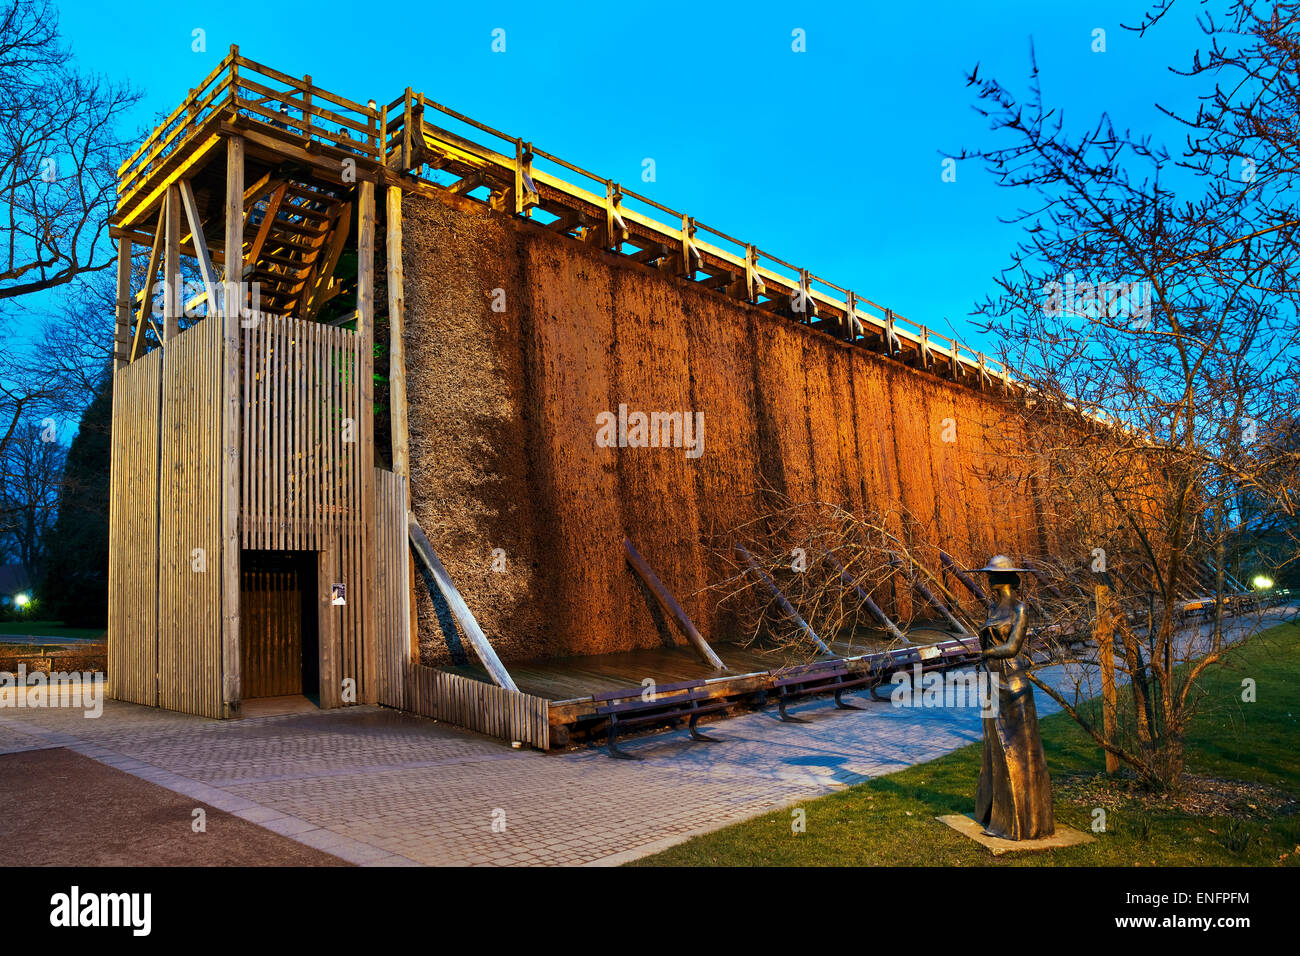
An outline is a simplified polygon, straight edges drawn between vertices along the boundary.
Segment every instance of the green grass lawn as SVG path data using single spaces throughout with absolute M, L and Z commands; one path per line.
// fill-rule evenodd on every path
M 107 632 L 102 628 L 80 628 L 68 627 L 57 621 L 12 621 L 0 623 L 0 641 L 7 637 L 18 636 L 66 637 L 73 638 L 104 638 Z
M 1106 807 L 1106 828 L 1092 844 L 1053 851 L 1008 854 L 998 857 L 934 819 L 940 814 L 971 813 L 982 744 L 969 745 L 944 757 L 800 805 L 806 813 L 806 832 L 793 834 L 789 808 L 702 836 L 629 865 L 816 866 L 940 865 L 1075 865 L 1079 866 L 1294 865 L 1300 862 L 1300 815 L 1295 804 L 1300 785 L 1300 627 L 1290 623 L 1262 633 L 1230 651 L 1227 662 L 1201 681 L 1206 695 L 1188 737 L 1187 773 L 1274 788 L 1270 796 L 1284 804 L 1269 806 L 1248 788 L 1209 815 L 1133 798 L 1098 779 L 1104 764 L 1102 752 L 1064 713 L 1042 719 L 1042 736 L 1053 780 L 1056 820 L 1091 833 L 1094 807 Z M 1256 680 L 1257 701 L 1242 703 L 1242 679 Z M 1088 795 L 1100 787 L 1105 797 Z

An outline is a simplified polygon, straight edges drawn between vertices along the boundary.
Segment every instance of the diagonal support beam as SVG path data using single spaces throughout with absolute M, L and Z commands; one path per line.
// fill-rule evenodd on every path
M 196 201 L 191 182 L 187 180 L 180 180 L 179 191 L 193 241 L 196 256 L 206 293 L 210 316 L 221 309 L 219 287 L 199 215 Z
M 992 608 L 992 602 L 988 596 L 967 572 L 963 569 L 944 551 L 940 551 L 940 558 L 942 563 L 962 584 L 971 594 L 988 607 Z
M 833 654 L 829 648 L 810 626 L 802 618 L 770 577 L 758 564 L 749 552 L 742 545 L 736 544 L 736 550 L 749 567 L 768 587 L 782 609 L 799 627 L 810 640 L 816 645 L 820 652 L 828 655 Z
M 728 669 L 695 627 L 687 614 L 655 574 L 648 564 L 629 540 L 625 539 L 624 544 L 629 563 L 649 587 L 665 612 L 676 618 L 686 637 L 705 662 L 720 671 Z
M 829 552 L 823 552 L 823 556 L 838 573 L 843 584 L 853 589 L 858 597 L 892 638 L 906 645 L 913 644 L 865 591 L 847 572 L 841 563 Z
M 494 683 L 508 690 L 519 692 L 518 688 L 502 663 L 439 559 L 413 513 L 408 511 L 407 520 L 409 538 L 417 556 L 423 565 L 429 572 L 446 602 Z
M 313 319 L 328 300 L 333 297 L 331 285 L 334 272 L 347 239 L 350 227 L 352 203 L 345 203 L 341 207 L 334 223 L 324 261 L 321 263 L 318 252 L 313 268 L 313 273 L 303 293 L 306 297 L 305 307 L 298 307 L 299 313 L 306 319 Z
M 287 183 L 282 183 L 272 192 L 257 233 L 244 260 L 244 270 L 249 270 L 255 265 L 277 217 L 284 199 L 287 188 Z
M 909 563 L 905 562 L 895 553 L 891 553 L 890 562 L 893 567 L 901 571 L 911 587 L 925 600 L 937 609 L 949 624 L 960 634 L 970 634 L 969 629 L 959 620 L 952 613 L 944 602 L 919 578 L 914 569 Z
M 133 362 L 142 355 L 143 341 L 143 330 L 146 320 L 152 325 L 152 319 L 149 313 L 152 301 L 150 290 L 156 280 L 159 263 L 163 248 L 166 217 L 160 212 L 154 241 L 146 273 L 144 286 L 141 293 L 142 301 L 138 311 L 133 341 L 129 361 Z

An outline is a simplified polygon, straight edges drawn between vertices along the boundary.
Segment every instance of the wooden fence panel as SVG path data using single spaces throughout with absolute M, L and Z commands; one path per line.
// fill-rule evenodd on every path
M 223 717 L 221 619 L 221 324 L 215 321 L 202 321 L 170 340 L 163 351 L 159 499 L 160 512 L 158 658 L 159 704 L 167 709 L 216 718 Z
M 418 664 L 408 664 L 406 676 L 407 710 L 506 740 L 523 742 L 543 750 L 549 749 L 549 703 L 547 699 L 513 691 Z
M 285 550 L 325 550 L 338 532 L 348 533 L 357 521 L 360 481 L 355 458 L 361 435 L 356 381 L 358 337 L 352 332 L 301 320 L 262 314 L 243 331 L 242 357 L 243 431 L 241 534 L 243 548 Z
M 108 693 L 111 698 L 152 706 L 157 704 L 158 632 L 158 503 L 159 421 L 162 351 L 155 351 L 118 370 L 113 377 L 111 451 L 109 564 Z

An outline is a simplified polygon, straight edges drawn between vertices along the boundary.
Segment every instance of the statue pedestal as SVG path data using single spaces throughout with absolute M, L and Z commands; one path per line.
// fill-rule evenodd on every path
M 1094 836 L 1064 825 L 1058 822 L 1051 836 L 1033 840 L 1014 841 L 986 834 L 981 824 L 969 815 L 951 814 L 937 817 L 936 819 L 983 846 L 996 856 L 1009 852 L 1037 851 L 1063 848 L 1095 842 Z

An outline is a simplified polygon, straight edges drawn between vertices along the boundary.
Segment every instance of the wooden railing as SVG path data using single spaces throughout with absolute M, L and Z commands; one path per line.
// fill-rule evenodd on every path
M 118 206 L 123 208 L 149 176 L 214 116 L 238 116 L 272 127 L 312 148 L 312 144 L 329 146 L 376 164 L 381 160 L 379 137 L 380 112 L 314 86 L 309 75 L 298 79 L 241 56 L 234 45 L 218 65 L 154 131 L 118 170 Z
M 539 198 L 586 215 L 589 220 L 608 224 L 636 239 L 657 243 L 681 255 L 688 272 L 718 270 L 746 278 L 746 297 L 755 302 L 780 296 L 803 296 L 813 305 L 804 310 L 805 319 L 835 317 L 848 341 L 871 339 L 882 352 L 893 355 L 909 349 L 923 368 L 943 361 L 957 378 L 960 373 L 976 377 L 982 386 L 996 380 L 1009 385 L 1013 379 L 1005 365 L 958 341 L 911 320 L 875 302 L 594 173 L 409 90 L 382 108 L 386 165 L 424 179 L 419 157 L 423 136 L 460 166 L 482 171 L 486 180 L 512 184 L 521 194 L 534 187 Z M 492 145 L 485 146 L 438 124 L 450 121 L 486 135 Z M 553 172 L 539 166 L 538 160 L 555 168 Z M 530 204 L 517 200 L 516 212 Z
M 147 176 L 189 140 L 191 134 L 212 115 L 230 106 L 231 73 L 237 54 L 235 47 L 218 65 L 154 131 L 136 151 L 118 168 L 119 209 L 137 192 Z
M 953 378 L 973 377 L 982 387 L 997 379 L 1007 386 L 1013 381 L 1010 370 L 988 356 L 849 290 L 576 165 L 413 92 L 410 88 L 382 108 L 360 104 L 314 86 L 309 75 L 298 79 L 243 57 L 235 46 L 119 169 L 119 208 L 123 208 L 153 172 L 215 114 L 237 115 L 313 148 L 328 147 L 435 185 L 419 159 L 427 141 L 451 161 L 448 166 L 480 172 L 486 180 L 513 190 L 515 213 L 546 203 L 607 226 L 608 232 L 639 248 L 631 257 L 652 261 L 659 246 L 680 257 L 687 275 L 714 272 L 745 280 L 740 294 L 749 301 L 781 308 L 786 296 L 806 300 L 801 321 L 832 320 L 842 339 L 865 342 L 887 355 L 904 356 L 922 368 L 946 367 Z M 472 132 L 463 136 L 438 124 L 457 125 Z
M 308 143 L 329 145 L 375 162 L 381 161 L 379 141 L 379 111 L 375 108 L 357 103 L 313 85 L 310 75 L 299 79 L 236 55 L 232 77 L 236 109 L 239 114 L 284 130 Z

